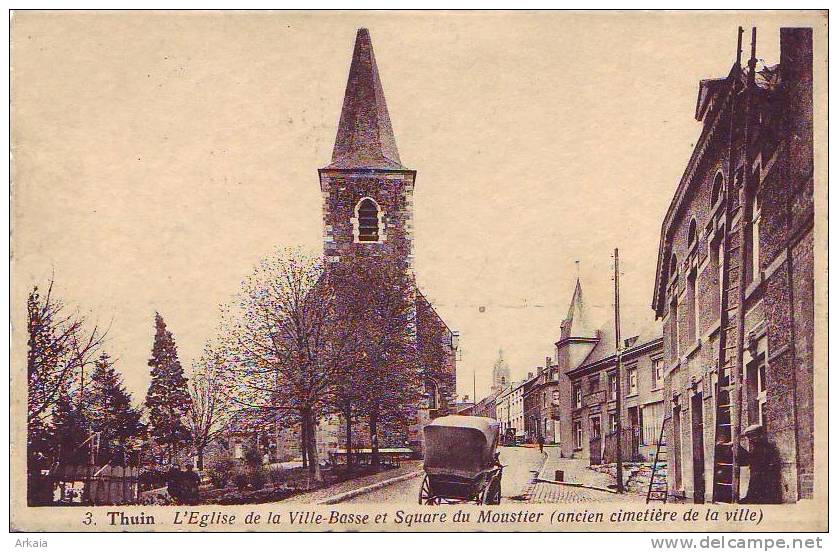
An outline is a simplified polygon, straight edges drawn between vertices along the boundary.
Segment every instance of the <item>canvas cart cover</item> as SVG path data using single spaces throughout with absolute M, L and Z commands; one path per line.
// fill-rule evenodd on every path
M 490 418 L 471 416 L 444 416 L 436 419 L 424 428 L 425 444 L 426 448 L 424 466 L 426 472 L 430 474 L 444 474 L 472 478 L 492 466 L 499 433 L 499 422 Z

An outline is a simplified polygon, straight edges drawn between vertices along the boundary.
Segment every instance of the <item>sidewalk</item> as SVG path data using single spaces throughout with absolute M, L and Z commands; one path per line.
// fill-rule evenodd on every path
M 554 446 L 544 448 L 547 458 L 536 480 L 551 482 L 555 482 L 555 470 L 564 470 L 564 478 L 563 483 L 609 492 L 615 491 L 608 486 L 616 484 L 616 480 L 606 473 L 602 473 L 589 469 L 589 462 L 585 459 L 560 458 L 560 448 Z
M 292 496 L 281 502 L 285 503 L 332 504 L 362 494 L 376 490 L 385 486 L 421 475 L 421 462 L 416 460 L 402 463 L 400 467 L 375 474 L 342 482 L 320 489 Z
M 547 503 L 551 504 L 572 503 L 621 502 L 638 501 L 637 495 L 619 494 L 609 487 L 615 480 L 609 475 L 588 469 L 588 460 L 561 458 L 559 447 L 545 447 L 544 451 L 546 456 L 543 466 L 537 476 L 526 488 L 521 498 L 528 503 Z M 555 482 L 555 470 L 564 470 L 564 482 Z

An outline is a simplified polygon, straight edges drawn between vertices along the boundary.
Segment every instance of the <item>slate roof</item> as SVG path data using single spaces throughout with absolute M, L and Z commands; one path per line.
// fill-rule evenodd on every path
M 325 169 L 357 169 L 406 170 L 400 160 L 368 29 L 362 28 L 357 31 L 356 40 L 331 162 Z
M 562 324 L 562 338 L 570 337 L 593 338 L 597 337 L 596 328 L 590 322 L 586 306 L 583 297 L 580 279 L 577 278 L 576 284 L 569 308 L 567 316 Z

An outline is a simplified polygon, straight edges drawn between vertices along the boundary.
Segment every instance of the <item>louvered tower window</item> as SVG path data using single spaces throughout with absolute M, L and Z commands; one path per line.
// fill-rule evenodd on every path
M 379 241 L 379 211 L 377 205 L 372 199 L 366 198 L 360 203 L 358 211 L 358 240 L 362 242 L 375 242 Z

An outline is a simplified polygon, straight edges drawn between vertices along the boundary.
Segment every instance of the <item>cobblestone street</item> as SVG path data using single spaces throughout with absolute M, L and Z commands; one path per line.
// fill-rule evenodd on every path
M 525 447 L 500 447 L 500 461 L 505 466 L 503 476 L 502 503 L 580 503 L 603 502 L 629 502 L 642 500 L 641 495 L 619 495 L 606 489 L 613 480 L 609 476 L 587 469 L 585 461 L 557 458 L 558 448 L 547 447 L 543 455 L 537 448 Z M 421 481 L 421 464 L 416 463 L 409 468 L 404 467 L 392 476 L 408 473 L 412 469 L 416 470 L 418 476 L 387 485 L 339 502 L 343 503 L 364 504 L 413 504 L 417 502 Z M 315 494 L 303 495 L 290 499 L 295 502 L 312 502 L 327 499 L 354 489 L 358 489 L 385 478 L 380 477 L 344 483 L 337 488 L 323 489 Z M 564 470 L 566 485 L 538 479 L 552 479 L 556 469 Z

